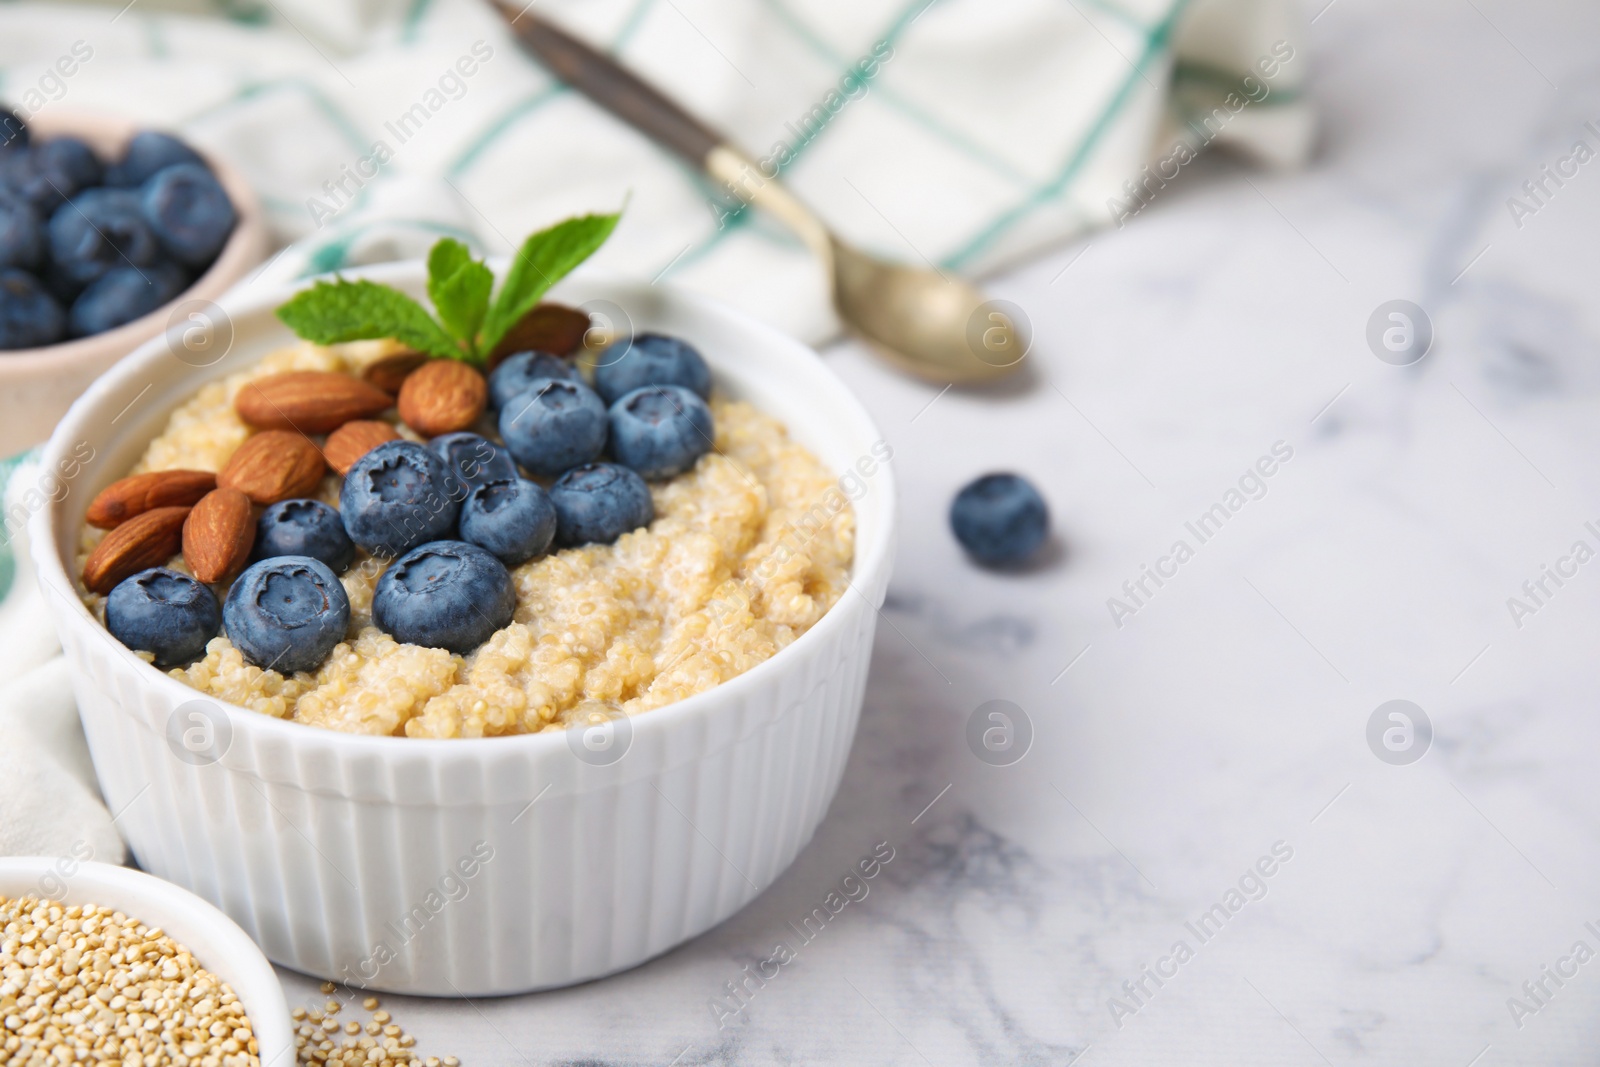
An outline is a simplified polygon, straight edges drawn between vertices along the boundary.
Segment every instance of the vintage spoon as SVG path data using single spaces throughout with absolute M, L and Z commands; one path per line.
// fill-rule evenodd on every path
M 989 304 L 975 287 L 934 270 L 892 263 L 858 251 L 831 234 L 819 219 L 776 180 L 765 176 L 753 160 L 622 65 L 525 8 L 520 10 L 509 0 L 495 0 L 523 45 L 560 79 L 727 186 L 734 195 L 771 213 L 789 227 L 816 255 L 831 276 L 834 305 L 844 323 L 896 366 L 933 381 L 960 384 L 994 379 L 1015 370 L 1026 353 L 1027 338 L 1004 310 Z

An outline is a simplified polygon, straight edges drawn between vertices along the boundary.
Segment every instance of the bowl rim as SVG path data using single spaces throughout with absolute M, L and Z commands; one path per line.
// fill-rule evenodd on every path
M 170 694 L 173 705 L 196 699 L 210 700 L 226 715 L 237 739 L 241 729 L 260 737 L 347 755 L 458 755 L 470 757 L 526 751 L 530 756 L 567 747 L 566 731 L 470 738 L 418 738 L 348 733 L 265 715 L 193 689 L 144 661 L 114 639 L 88 611 L 57 547 L 55 505 L 39 508 L 30 521 L 31 556 L 38 579 L 68 604 L 76 622 L 96 628 L 125 662 L 148 673 L 137 674 Z M 893 555 L 897 494 L 892 455 L 878 463 L 881 518 L 869 543 L 857 542 L 845 594 L 801 636 L 767 660 L 704 691 L 628 718 L 636 744 L 641 736 L 681 729 L 688 723 L 737 708 L 744 693 L 787 664 L 792 649 L 817 644 L 847 622 L 842 600 L 852 593 L 865 599 L 875 613 L 882 610 L 860 586 L 886 588 Z M 763 336 L 763 342 L 788 349 L 836 394 L 835 401 L 869 440 L 887 441 L 861 401 L 810 346 L 718 300 L 685 289 L 589 270 L 577 281 L 650 291 L 723 317 Z M 152 338 L 104 373 L 75 401 L 42 450 L 39 460 L 46 465 L 57 462 L 75 437 L 73 428 L 136 376 L 143 365 L 165 352 L 166 334 Z M 272 287 L 232 291 L 220 303 L 234 320 L 270 314 L 291 295 L 335 275 L 331 272 Z M 339 276 L 398 284 L 413 283 L 425 277 L 425 262 L 406 260 L 336 272 Z
M 10 374 L 35 374 L 103 359 L 107 350 L 131 348 L 157 332 L 159 321 L 169 316 L 175 307 L 193 299 L 216 299 L 230 286 L 241 279 L 265 257 L 267 236 L 262 206 L 252 186 L 231 163 L 184 140 L 208 164 L 233 203 L 237 217 L 235 228 L 211 265 L 174 298 L 141 317 L 101 333 L 27 349 L 0 350 L 0 383 Z M 139 130 L 160 128 L 142 125 L 128 117 L 102 112 L 69 108 L 51 108 L 28 121 L 42 141 L 61 136 L 79 136 L 126 142 Z
M 163 931 L 191 951 L 200 965 L 226 982 L 243 1002 L 248 994 L 259 1002 L 245 1005 L 259 1047 L 258 1060 L 266 1067 L 294 1067 L 295 1053 L 288 1003 L 279 977 L 262 950 L 236 922 L 214 905 L 181 886 L 137 869 L 97 861 L 51 856 L 0 857 L 0 895 L 21 896 L 29 891 L 5 890 L 5 885 L 22 879 L 39 880 L 69 862 L 74 868 L 70 874 L 61 874 L 62 879 L 85 890 L 72 895 L 122 913 Z M 189 940 L 170 931 L 175 917 L 184 925 L 201 927 L 213 944 L 205 953 L 195 949 Z M 231 979 L 222 975 L 223 968 L 241 972 Z M 262 1021 L 270 1019 L 268 1033 L 262 1033 Z M 65 900 L 51 902 L 67 906 Z

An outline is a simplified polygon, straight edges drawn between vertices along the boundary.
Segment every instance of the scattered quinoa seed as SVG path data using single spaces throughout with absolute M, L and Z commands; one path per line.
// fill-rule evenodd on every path
M 457 1057 L 430 1057 L 425 1060 L 414 1051 L 416 1039 L 395 1022 L 388 1011 L 378 1010 L 379 998 L 368 995 L 359 1001 L 361 1008 L 373 1013 L 368 1020 L 338 1016 L 346 1007 L 353 1013 L 358 1002 L 353 994 L 332 1000 L 337 988 L 333 983 L 323 983 L 319 990 L 328 999 L 321 1007 L 295 1008 L 291 1014 L 298 1025 L 296 1032 L 297 1066 L 303 1067 L 460 1067 Z M 0 1056 L 0 1067 L 7 1062 Z M 144 1067 L 154 1067 L 146 1060 Z

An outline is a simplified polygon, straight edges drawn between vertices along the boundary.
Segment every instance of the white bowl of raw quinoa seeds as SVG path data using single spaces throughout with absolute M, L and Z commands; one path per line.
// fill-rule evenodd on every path
M 102 1062 L 186 1065 L 190 1067 L 293 1067 L 296 1056 L 289 1010 L 273 968 L 241 929 L 218 910 L 177 886 L 131 869 L 61 857 L 0 858 L 0 1063 Z
M 857 401 L 809 349 L 718 304 L 660 287 L 570 279 L 549 299 L 627 317 L 635 330 L 685 338 L 702 353 L 712 372 L 716 446 L 689 471 L 651 484 L 655 520 L 610 544 L 568 547 L 515 567 L 516 621 L 467 656 L 401 643 L 371 625 L 371 572 L 346 571 L 353 631 L 320 668 L 263 688 L 245 661 L 207 654 L 171 676 L 114 640 L 84 600 L 85 514 L 97 493 L 151 457 L 151 444 L 198 412 L 190 405 L 206 386 L 273 369 L 328 369 L 327 359 L 362 362 L 370 349 L 316 350 L 297 341 L 272 314 L 292 289 L 227 303 L 237 340 L 220 363 L 194 369 L 152 341 L 100 379 L 64 419 L 42 458 L 72 489 L 33 518 L 35 560 L 67 652 L 97 774 L 112 809 L 143 793 L 119 822 L 142 867 L 192 888 L 233 916 L 277 963 L 356 987 L 444 996 L 510 993 L 570 984 L 633 966 L 717 924 L 771 884 L 809 839 L 838 786 L 860 709 L 874 629 L 890 571 L 894 493 L 888 448 Z M 404 263 L 362 273 L 416 296 L 425 288 L 422 266 Z M 764 564 L 760 543 L 782 535 L 796 550 Z M 827 562 L 804 551 L 820 523 L 829 527 Z M 753 567 L 731 594 L 721 579 Z

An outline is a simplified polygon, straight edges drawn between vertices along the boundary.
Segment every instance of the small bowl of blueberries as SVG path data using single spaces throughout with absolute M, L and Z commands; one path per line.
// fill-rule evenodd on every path
M 181 302 L 215 300 L 264 258 L 268 237 L 256 198 L 241 176 L 219 160 L 205 157 L 177 136 L 106 115 L 54 109 L 26 118 L 0 106 L 0 458 L 43 440 L 83 389 L 114 362 L 166 328 Z

